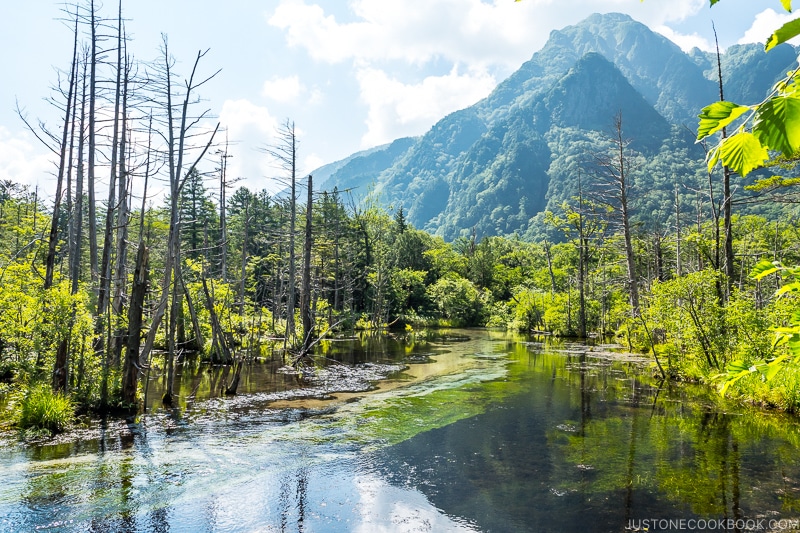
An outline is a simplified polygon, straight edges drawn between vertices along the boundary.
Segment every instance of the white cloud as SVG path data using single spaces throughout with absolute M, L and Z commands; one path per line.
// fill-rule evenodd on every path
M 706 38 L 702 37 L 696 33 L 688 34 L 681 34 L 676 32 L 670 28 L 662 25 L 654 28 L 654 31 L 666 37 L 679 46 L 683 51 L 687 52 L 696 47 L 704 51 L 714 51 L 714 46 Z
M 326 163 L 322 158 L 315 154 L 307 155 L 303 160 L 302 167 L 305 171 L 312 171 L 322 166 Z
M 53 196 L 55 192 L 55 179 L 53 174 L 55 169 L 53 162 L 55 156 L 49 153 L 27 132 L 18 132 L 13 134 L 6 128 L 0 125 L 0 180 L 10 180 L 16 183 L 28 185 L 33 189 L 36 185 L 40 185 L 40 194 Z
M 262 94 L 266 97 L 281 103 L 288 103 L 296 101 L 306 90 L 305 86 L 299 82 L 298 75 L 281 78 L 274 78 L 265 82 L 264 81 Z
M 338 63 L 348 60 L 367 62 L 379 60 L 401 60 L 411 64 L 422 64 L 435 59 L 479 65 L 495 64 L 515 68 L 546 42 L 551 29 L 575 23 L 593 12 L 621 11 L 652 26 L 685 19 L 707 7 L 704 0 L 674 0 L 669 2 L 618 0 L 569 0 L 558 2 L 551 0 L 525 0 L 518 2 L 495 0 L 491 3 L 478 0 L 406 0 L 402 2 L 388 2 L 384 0 L 354 0 L 348 4 L 356 20 L 352 22 L 340 22 L 317 4 L 308 4 L 303 0 L 283 0 L 268 20 L 270 24 L 285 31 L 288 45 L 304 48 L 313 59 L 329 63 Z
M 793 15 L 787 14 L 780 14 L 771 9 L 766 9 L 756 15 L 752 25 L 738 42 L 739 44 L 752 43 L 759 43 L 764 44 L 773 32 L 787 22 L 797 17 Z M 796 45 L 800 44 L 800 38 L 796 38 L 789 41 L 792 44 Z
M 257 150 L 275 143 L 275 134 L 279 125 L 279 120 L 272 116 L 267 108 L 259 106 L 245 99 L 224 101 L 219 117 L 220 123 L 226 128 L 230 143 L 229 152 L 233 157 L 228 160 L 227 173 L 231 180 L 240 179 L 245 182 L 238 184 L 256 191 L 265 188 L 272 190 L 276 187 L 268 178 L 274 173 L 270 167 L 269 157 Z
M 381 70 L 372 68 L 360 69 L 357 76 L 361 89 L 361 98 L 369 108 L 367 120 L 368 131 L 362 138 L 362 147 L 366 148 L 388 142 L 399 137 L 422 134 L 436 122 L 450 112 L 469 106 L 489 94 L 496 85 L 496 80 L 485 72 L 478 71 L 460 74 L 455 66 L 448 75 L 442 76 L 430 76 L 416 84 L 406 84 L 401 81 L 391 77 Z

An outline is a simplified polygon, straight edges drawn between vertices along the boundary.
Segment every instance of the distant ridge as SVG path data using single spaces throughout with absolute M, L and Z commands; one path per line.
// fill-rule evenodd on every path
M 320 189 L 356 189 L 359 199 L 371 194 L 386 205 L 403 206 L 410 223 L 450 240 L 469 235 L 517 235 L 534 238 L 542 235 L 542 212 L 557 208 L 576 193 L 574 163 L 591 150 L 602 145 L 603 136 L 611 133 L 613 115 L 622 112 L 624 135 L 649 166 L 647 175 L 639 178 L 640 186 L 673 189 L 675 176 L 666 176 L 680 166 L 682 175 L 702 173 L 704 152 L 692 140 L 700 108 L 717 99 L 716 57 L 696 49 L 687 54 L 671 41 L 624 14 L 594 14 L 579 23 L 551 33 L 546 44 L 484 99 L 467 108 L 445 116 L 421 137 L 398 139 L 392 143 L 354 155 L 315 171 Z M 722 60 L 727 99 L 748 103 L 760 99 L 796 60 L 796 50 L 787 44 L 766 55 L 759 44 L 731 46 Z

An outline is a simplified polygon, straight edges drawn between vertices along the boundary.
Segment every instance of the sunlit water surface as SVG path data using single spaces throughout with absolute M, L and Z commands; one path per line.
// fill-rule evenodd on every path
M 369 392 L 333 393 L 298 376 L 278 375 L 257 364 L 245 373 L 245 394 L 232 398 L 219 397 L 220 369 L 185 368 L 179 405 L 171 411 L 157 405 L 135 421 L 111 420 L 99 429 L 86 428 L 45 444 L 22 446 L 6 435 L 0 455 L 0 531 L 283 531 L 322 532 L 479 531 L 494 532 L 672 530 L 645 520 L 733 520 L 731 531 L 783 529 L 800 519 L 800 440 L 795 418 L 744 411 L 699 388 L 657 386 L 644 362 L 612 353 L 605 347 L 538 343 L 528 338 L 487 331 L 470 331 L 422 342 L 410 338 L 327 350 L 327 355 L 344 361 L 366 380 L 382 365 L 406 365 L 407 369 Z M 149 393 L 158 398 L 157 379 Z

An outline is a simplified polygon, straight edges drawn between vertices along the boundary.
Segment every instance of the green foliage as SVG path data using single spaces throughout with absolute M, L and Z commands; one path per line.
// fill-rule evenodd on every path
M 544 292 L 524 287 L 519 287 L 515 292 L 510 302 L 511 319 L 508 325 L 509 329 L 521 331 L 542 330 L 544 325 L 544 318 L 546 303 L 548 299 Z
M 651 298 L 647 308 L 648 318 L 652 324 L 652 329 L 665 332 L 667 339 L 677 350 L 681 357 L 682 366 L 679 371 L 699 377 L 724 367 L 730 353 L 730 346 L 725 314 L 719 295 L 720 274 L 712 270 L 704 270 L 663 282 L 654 282 L 651 288 Z
M 43 430 L 52 433 L 56 433 L 64 431 L 70 423 L 74 415 L 74 407 L 72 401 L 63 395 L 55 393 L 47 386 L 34 386 L 24 397 L 21 402 L 18 425 L 20 429 Z
M 784 24 L 771 35 L 767 40 L 765 47 L 766 51 L 768 51 L 780 44 L 787 42 L 800 34 L 800 19 L 794 19 Z M 790 5 L 790 0 L 783 0 L 784 6 L 788 12 L 791 10 Z
M 713 134 L 728 126 L 736 119 L 749 110 L 751 108 L 744 106 L 740 106 L 732 102 L 721 101 L 710 105 L 703 109 L 699 115 L 700 121 L 698 131 L 698 138 L 703 138 Z
M 750 357 L 732 362 L 726 369 L 726 373 L 721 375 L 722 380 L 721 393 L 725 393 L 731 385 L 753 373 L 758 373 L 762 375 L 765 381 L 771 381 L 790 361 L 796 368 L 800 358 L 800 312 L 795 306 L 793 312 L 776 323 L 783 324 L 773 328 L 775 335 L 771 351 L 760 350 L 753 353 Z M 761 280 L 772 274 L 780 273 L 786 276 L 786 280 L 776 292 L 776 296 L 790 298 L 795 302 L 800 294 L 800 267 L 787 267 L 777 261 L 773 262 L 762 260 L 754 268 L 751 275 L 755 280 Z
M 776 85 L 771 93 L 760 103 L 750 106 L 742 106 L 727 102 L 718 102 L 705 107 L 700 114 L 700 120 L 697 139 L 702 140 L 720 130 L 748 111 L 752 112 L 734 134 L 726 138 L 722 138 L 709 154 L 708 159 L 709 172 L 721 160 L 723 164 L 744 177 L 754 169 L 764 166 L 769 159 L 768 150 L 781 153 L 784 157 L 793 157 L 800 149 L 800 97 L 798 97 L 797 83 L 800 76 L 800 70 L 795 69 Z M 771 35 L 764 48 L 768 51 L 800 34 L 800 20 L 796 19 L 785 24 Z M 783 0 L 784 9 L 790 10 L 790 1 Z
M 427 315 L 431 307 L 431 302 L 426 291 L 425 279 L 427 275 L 426 271 L 413 270 L 405 268 L 398 270 L 393 270 L 391 278 L 391 287 L 393 306 L 394 304 L 393 312 L 397 317 L 409 311 L 419 315 Z
M 463 326 L 478 326 L 484 324 L 484 310 L 487 300 L 487 295 L 480 292 L 472 282 L 455 274 L 448 274 L 428 288 L 429 296 L 443 316 Z

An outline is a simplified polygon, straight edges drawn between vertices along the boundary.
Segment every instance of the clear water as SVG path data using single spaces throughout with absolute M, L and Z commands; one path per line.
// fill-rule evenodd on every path
M 690 530 L 688 520 L 731 520 L 729 531 L 784 529 L 800 519 L 800 436 L 796 419 L 726 405 L 705 389 L 674 385 L 658 388 L 646 365 L 594 348 L 569 345 L 545 346 L 522 337 L 472 330 L 468 338 L 389 343 L 349 362 L 421 361 L 369 393 L 331 394 L 333 400 L 274 399 L 303 385 L 293 377 L 277 388 L 253 388 L 249 394 L 226 400 L 200 387 L 175 410 L 154 409 L 133 422 L 113 421 L 98 430 L 73 433 L 54 442 L 24 447 L 7 437 L 0 452 L 0 531 L 362 531 L 366 532 L 447 531 L 573 531 Z

